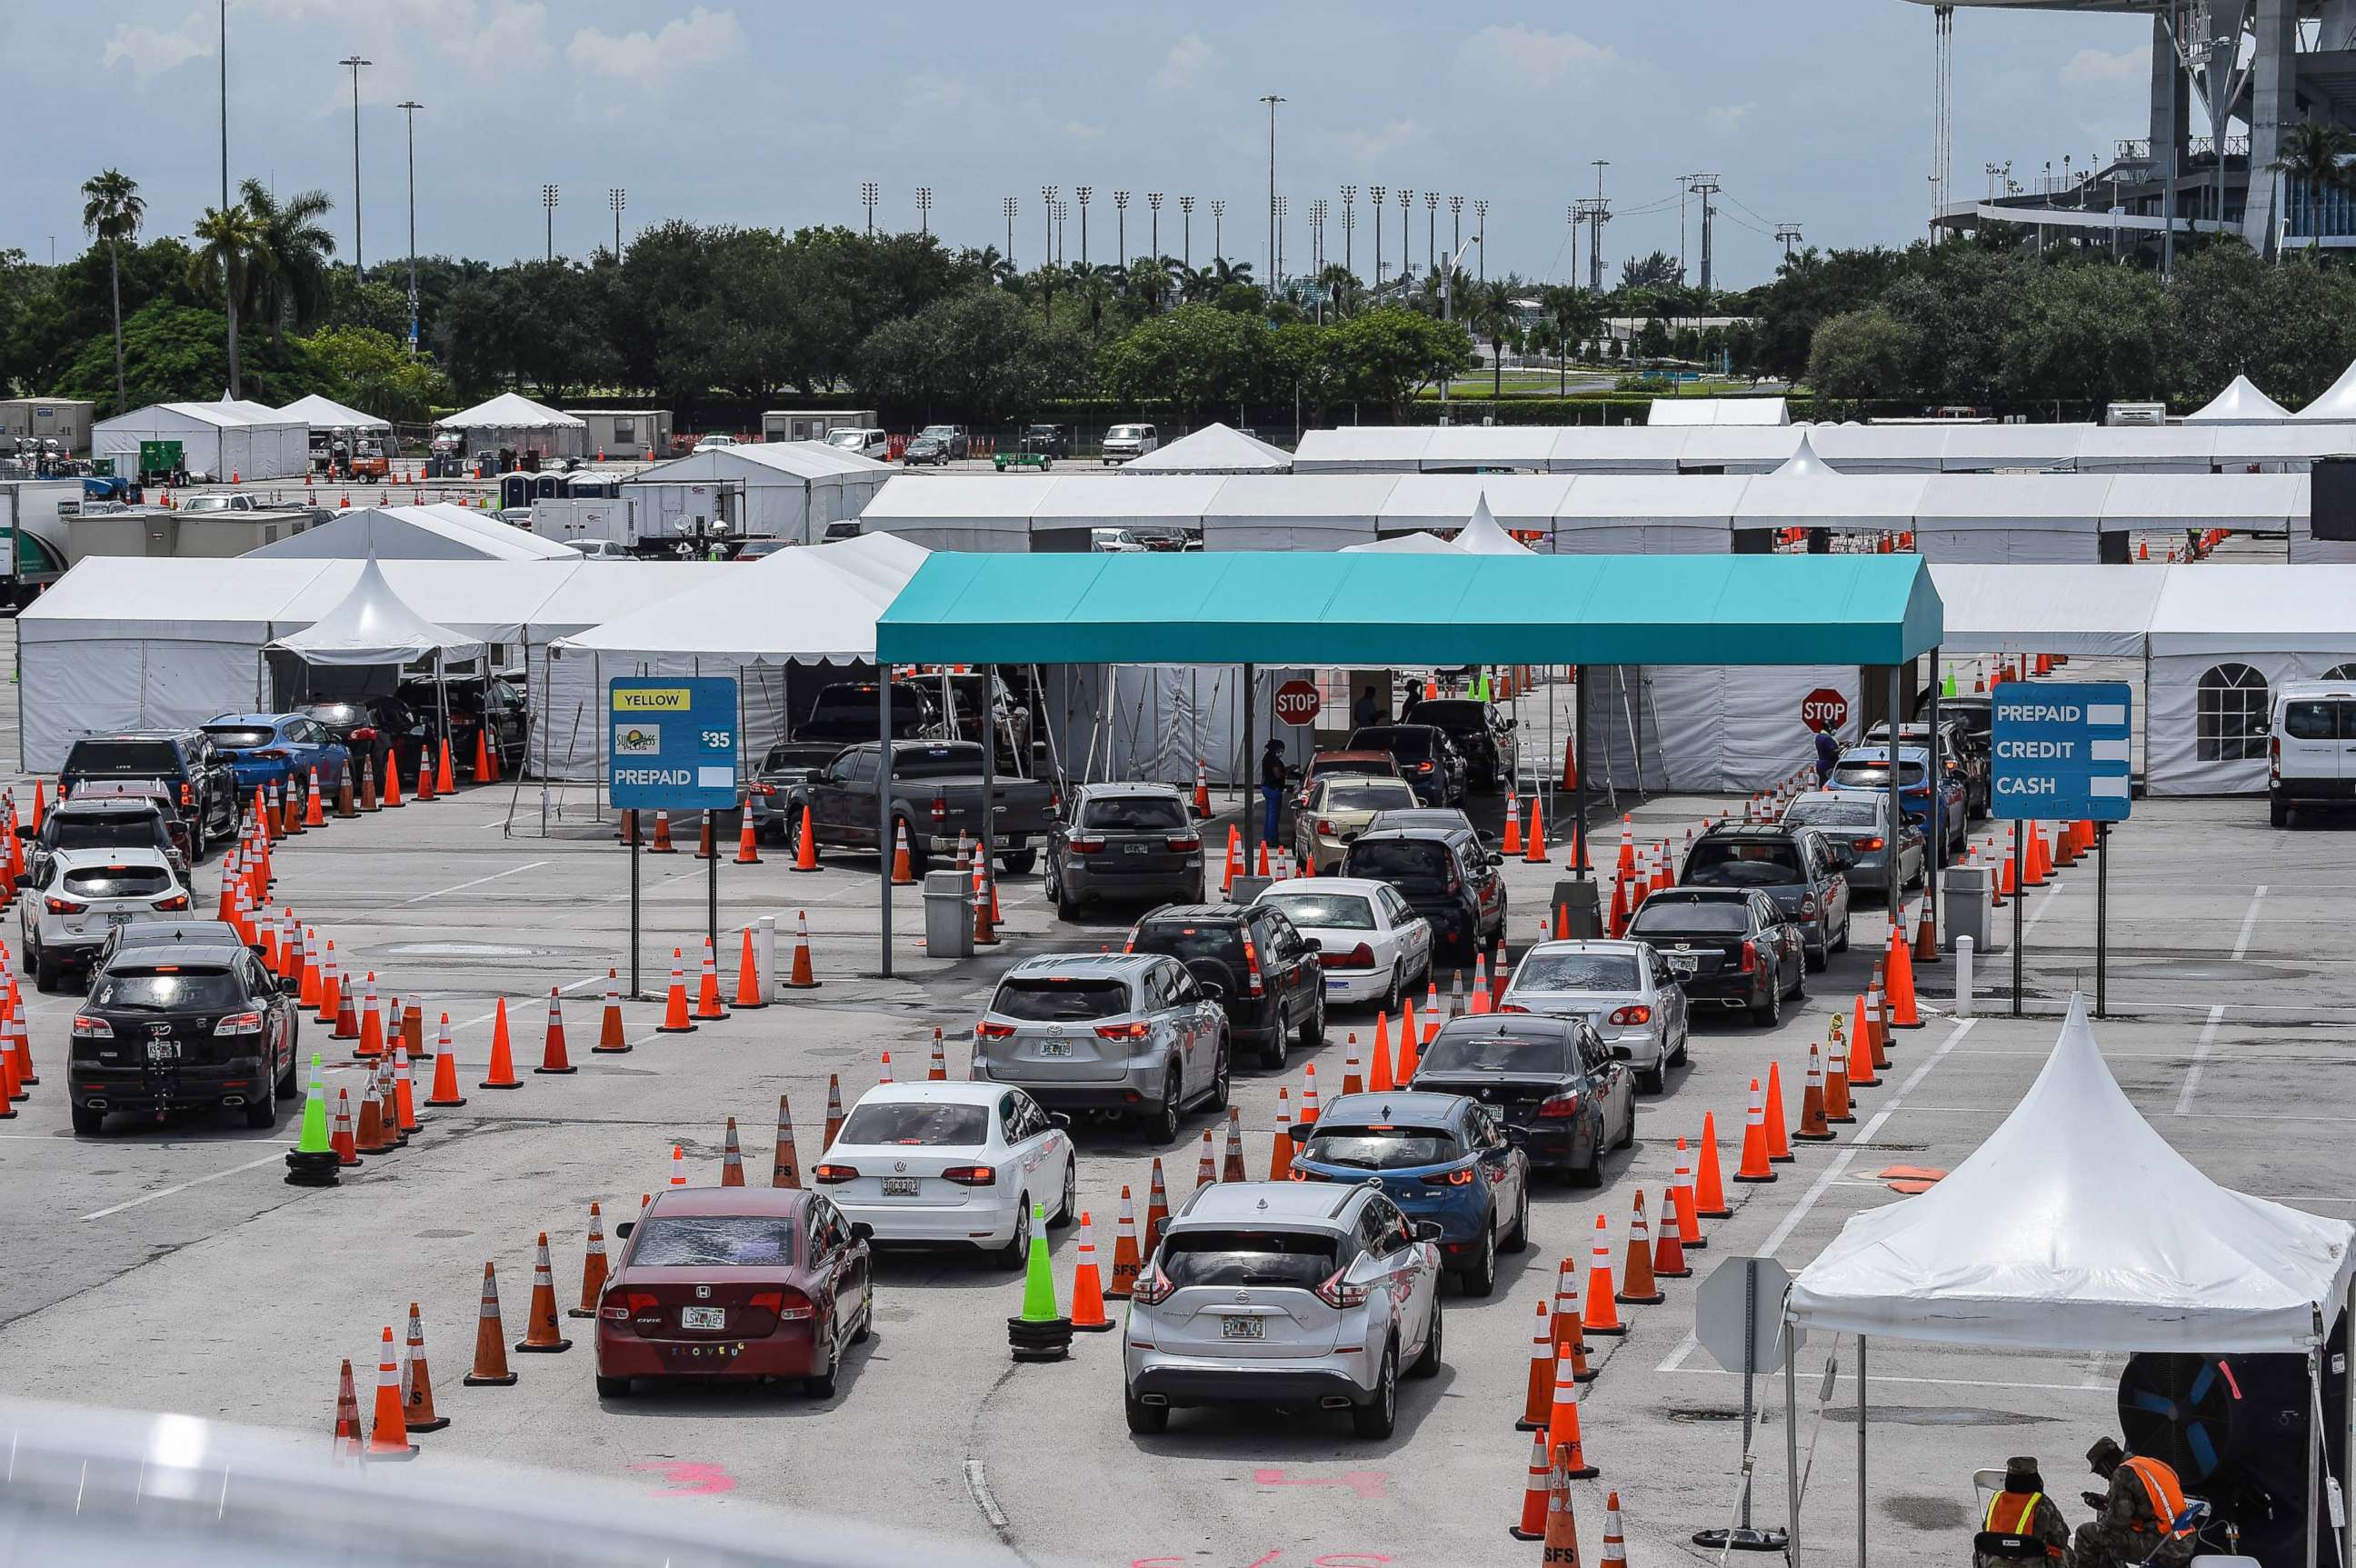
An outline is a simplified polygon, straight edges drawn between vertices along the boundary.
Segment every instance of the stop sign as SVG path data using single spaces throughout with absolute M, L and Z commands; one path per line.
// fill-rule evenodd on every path
M 1275 716 L 1281 722 L 1290 725 L 1304 725 L 1312 723 L 1321 712 L 1321 700 L 1315 685 L 1305 680 L 1292 680 L 1280 684 L 1274 693 L 1273 703 Z
M 1817 688 L 1804 697 L 1800 709 L 1801 721 L 1813 732 L 1837 731 L 1846 722 L 1848 715 L 1848 702 L 1843 694 L 1830 688 Z

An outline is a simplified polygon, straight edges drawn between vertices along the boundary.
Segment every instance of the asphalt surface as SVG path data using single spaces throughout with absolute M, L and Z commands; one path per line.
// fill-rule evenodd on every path
M 878 1331 L 824 1404 L 787 1389 L 594 1395 L 586 1323 L 567 1355 L 516 1358 L 516 1387 L 463 1389 L 483 1262 L 498 1262 L 509 1339 L 520 1337 L 535 1233 L 550 1233 L 561 1305 L 573 1305 L 591 1200 L 613 1221 L 665 1180 L 674 1143 L 699 1181 L 716 1181 L 723 1118 L 739 1119 L 749 1166 L 766 1169 L 777 1094 L 791 1094 L 805 1165 L 815 1159 L 830 1073 L 855 1098 L 889 1048 L 903 1076 L 920 1071 L 937 1025 L 962 1077 L 967 1029 L 995 973 L 1021 955 L 1118 941 L 1119 918 L 1060 926 L 1028 876 L 1004 884 L 1010 940 L 989 957 L 951 964 L 925 958 L 913 899 L 894 899 L 903 973 L 876 980 L 874 865 L 848 856 L 806 876 L 765 845 L 766 865 L 719 867 L 724 972 L 733 978 L 734 932 L 761 915 L 809 916 L 819 989 L 679 1038 L 654 1035 L 655 1003 L 627 1004 L 628 1056 L 589 1057 L 608 966 L 626 966 L 626 861 L 605 825 L 577 820 L 543 832 L 536 792 L 496 788 L 338 825 L 282 847 L 278 895 L 390 991 L 450 1014 L 467 1103 L 325 1192 L 279 1180 L 293 1119 L 267 1136 L 209 1121 L 72 1136 L 61 1081 L 69 998 L 25 993 L 42 1083 L 0 1129 L 0 1180 L 17 1216 L 0 1283 L 0 1391 L 112 1406 L 169 1409 L 328 1435 L 339 1358 L 366 1371 L 380 1328 L 421 1303 L 445 1431 L 423 1437 L 424 1467 L 495 1458 L 577 1471 L 685 1510 L 760 1499 L 1011 1548 L 1030 1560 L 1142 1564 L 1465 1564 L 1537 1560 L 1539 1548 L 1511 1543 L 1530 1442 L 1512 1429 L 1524 1396 L 1531 1314 L 1566 1253 L 1584 1263 L 1599 1212 L 1617 1244 L 1639 1187 L 1656 1208 L 1676 1154 L 1712 1111 L 1730 1173 L 1750 1079 L 1780 1060 L 1792 1095 L 1809 1045 L 1862 985 L 1886 921 L 1860 899 L 1855 943 L 1773 1031 L 1707 1020 L 1600 1192 L 1538 1185 L 1531 1250 L 1505 1260 L 1492 1298 L 1449 1297 L 1448 1366 L 1435 1381 L 1405 1383 L 1395 1437 L 1361 1444 L 1340 1418 L 1182 1412 L 1165 1436 L 1132 1438 L 1122 1425 L 1118 1336 L 1081 1337 L 1066 1364 L 1014 1367 L 1001 1322 L 1019 1306 L 1020 1282 L 974 1258 L 893 1253 L 878 1265 Z M 2129 1097 L 2194 1164 L 2240 1189 L 2344 1217 L 2356 948 L 2344 915 L 2356 844 L 2339 825 L 2273 832 L 2254 800 L 2141 801 L 2111 851 L 2111 1010 L 2097 1036 Z M 1621 1492 L 1633 1561 L 1697 1558 L 1687 1533 L 1727 1520 L 1736 1499 L 1741 1388 L 1689 1341 L 1696 1287 L 1726 1256 L 1767 1251 L 1796 1272 L 1856 1213 L 1896 1198 L 1879 1173 L 1898 1165 L 1952 1170 L 2008 1112 L 2050 1047 L 2070 987 L 2091 983 L 2094 873 L 2076 869 L 2028 901 L 2027 1018 L 1982 982 L 1973 1018 L 1953 1016 L 1951 965 L 1925 972 L 1926 1015 L 1837 1144 L 1806 1146 L 1772 1185 L 1736 1187 L 1694 1271 L 1604 1348 L 1582 1411 L 1587 1456 L 1603 1472 L 1577 1493 L 1584 1549 L 1596 1561 L 1606 1489 Z M 2085 1445 L 2115 1426 L 2116 1358 L 1874 1348 L 1868 1515 L 1879 1562 L 1960 1561 L 1976 1520 L 1970 1472 L 2033 1452 L 2065 1498 Z M 1852 1353 L 1825 1403 L 1816 1399 L 1826 1344 L 1800 1351 L 1807 1560 L 1852 1563 L 1856 1499 Z M 1166 1148 L 1082 1123 L 1080 1194 L 1108 1257 L 1121 1184 L 1142 1190 L 1154 1155 L 1183 1192 L 1205 1115 Z M 688 855 L 644 861 L 649 986 L 702 931 L 704 866 Z M 520 1068 L 536 1061 L 549 988 L 563 991 L 576 1076 L 478 1092 L 495 1005 L 508 1003 Z M 1761 1380 L 1760 1521 L 1784 1520 L 1781 1379 Z M 1300 1055 L 1283 1076 L 1238 1066 L 1248 1165 L 1264 1167 L 1278 1084 L 1301 1085 Z M 1671 797 L 1634 804 L 1637 832 L 1677 837 L 1726 801 Z M 1517 951 L 1558 867 L 1509 863 Z M 1332 1087 L 1360 1019 L 1337 1016 L 1316 1063 Z M 305 1045 L 329 1050 L 328 1095 L 359 1075 L 307 1026 Z M 1077 1232 L 1055 1236 L 1059 1288 L 1068 1289 Z

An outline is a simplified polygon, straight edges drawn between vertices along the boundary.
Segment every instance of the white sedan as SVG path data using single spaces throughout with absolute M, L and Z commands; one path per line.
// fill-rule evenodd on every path
M 59 849 L 49 854 L 38 881 L 20 896 L 21 963 L 41 992 L 52 991 L 69 968 L 86 966 L 98 955 L 112 929 L 142 922 L 185 918 L 191 904 L 188 891 L 164 851 L 127 845 L 115 845 L 80 850 Z
M 872 1226 L 875 1242 L 978 1246 L 1012 1270 L 1024 1267 L 1030 1248 L 1029 1209 L 1034 1200 L 1044 1205 L 1051 1227 L 1076 1218 L 1076 1165 L 1067 1119 L 1046 1112 L 1020 1089 L 983 1082 L 916 1081 L 879 1085 L 862 1097 L 811 1175 L 851 1220 Z
M 1536 945 L 1521 959 L 1499 1004 L 1502 1011 L 1588 1018 L 1612 1054 L 1634 1065 L 1641 1090 L 1656 1094 L 1664 1089 L 1667 1067 L 1687 1061 L 1688 1039 L 1687 998 L 1666 961 L 1645 941 L 1558 940 Z
M 1430 975 L 1432 940 L 1430 925 L 1411 909 L 1390 883 L 1372 879 L 1322 876 L 1279 881 L 1265 891 L 1258 901 L 1277 908 L 1320 950 L 1327 1002 L 1341 1004 L 1374 1004 L 1397 1015 L 1404 994 L 1427 982 Z

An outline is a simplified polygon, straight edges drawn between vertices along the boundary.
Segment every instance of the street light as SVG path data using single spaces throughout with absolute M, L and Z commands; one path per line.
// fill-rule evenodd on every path
M 1381 209 L 1388 190 L 1387 186 L 1376 184 L 1368 186 L 1367 189 L 1373 207 L 1373 226 L 1376 247 L 1376 262 L 1373 291 L 1379 301 L 1385 265 L 1383 258 Z
M 626 204 L 626 189 L 620 188 L 609 188 L 609 206 L 615 217 L 615 237 L 614 254 L 617 264 L 622 257 L 622 216 Z
M 1465 199 L 1461 195 L 1451 195 L 1448 199 L 1451 213 L 1451 245 L 1453 252 L 1461 254 L 1462 250 L 1461 229 L 1462 213 Z
M 1191 216 L 1196 199 L 1191 195 L 1183 195 L 1177 198 L 1182 213 L 1182 266 L 1191 271 Z
M 1275 292 L 1282 272 L 1284 223 L 1289 216 L 1289 196 L 1278 195 L 1274 199 L 1274 213 L 1276 223 L 1273 237 L 1273 261 L 1269 286 L 1271 297 Z
M 920 235 L 929 235 L 928 215 L 932 196 L 930 187 L 917 187 L 916 194 L 916 200 L 920 220 Z
M 407 124 L 407 138 L 409 259 L 408 302 L 410 316 L 409 350 L 412 358 L 418 351 L 420 313 L 415 265 L 414 142 L 413 134 L 414 113 L 424 105 L 413 101 L 408 101 L 397 105 L 404 113 Z
M 1044 184 L 1041 188 L 1043 203 L 1043 264 L 1050 264 L 1055 260 L 1055 209 L 1060 187 Z M 1052 291 L 1049 292 L 1049 320 L 1052 321 Z
M 1084 184 L 1074 187 L 1074 195 L 1079 205 L 1080 212 L 1080 240 L 1082 254 L 1081 267 L 1085 271 L 1088 266 L 1087 222 L 1089 204 L 1093 194 L 1092 186 Z
M 874 181 L 862 182 L 860 189 L 862 201 L 865 209 L 865 231 L 868 238 L 872 239 L 873 231 L 873 210 L 880 196 L 880 188 Z
M 1146 197 L 1151 212 L 1151 259 L 1159 265 L 1162 254 L 1160 250 L 1158 227 L 1159 214 L 1163 199 L 1163 192 L 1149 192 Z
M 558 185 L 551 183 L 541 186 L 541 199 L 545 211 L 546 226 L 546 260 L 552 262 L 552 223 L 553 212 L 559 204 L 560 195 Z
M 1440 198 L 1439 193 L 1427 190 L 1424 194 L 1428 218 L 1427 248 L 1428 267 L 1436 268 L 1436 213 Z
M 1396 194 L 1401 212 L 1401 231 L 1399 280 L 1401 298 L 1405 300 L 1410 265 L 1408 229 L 1408 213 L 1415 194 L 1409 188 L 1398 188 Z
M 1019 203 L 1017 199 L 1010 195 L 1002 199 L 1002 214 L 1006 226 L 1006 239 L 1005 260 L 1010 269 L 1015 265 L 1013 224 L 1019 210 Z
M 359 279 L 362 271 L 359 113 L 359 70 L 374 63 L 356 54 L 336 62 L 351 70 L 354 115 L 353 125 L 354 207 L 355 241 L 353 256 L 355 279 Z
M 1485 218 L 1490 206 L 1489 200 L 1485 199 L 1476 199 L 1473 203 L 1476 218 L 1476 250 L 1478 253 L 1478 280 L 1485 283 Z
M 1214 248 L 1215 260 L 1223 260 L 1223 217 L 1225 202 L 1222 199 L 1213 199 L 1209 203 L 1214 220 L 1215 229 Z
M 1352 251 L 1355 227 L 1354 205 L 1357 193 L 1357 187 L 1354 184 L 1344 184 L 1340 188 L 1344 208 L 1344 225 L 1345 241 L 1345 269 L 1354 272 Z
M 1279 225 L 1280 217 L 1280 201 L 1276 189 L 1276 156 L 1277 107 L 1286 99 L 1271 92 L 1258 99 L 1269 107 L 1269 274 L 1266 281 L 1268 296 L 1273 302 L 1277 286 L 1277 275 L 1280 268 Z
M 1124 274 L 1128 271 L 1129 260 L 1126 250 L 1125 229 L 1125 216 L 1130 194 L 1127 189 L 1118 189 L 1112 194 L 1117 211 L 1117 251 L 1119 265 Z

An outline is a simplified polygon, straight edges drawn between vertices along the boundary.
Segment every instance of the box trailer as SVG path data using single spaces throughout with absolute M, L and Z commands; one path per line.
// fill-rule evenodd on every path
M 669 410 L 615 410 L 584 408 L 561 411 L 584 421 L 587 427 L 585 448 L 593 461 L 647 460 L 669 455 L 673 436 L 673 414 Z
M 833 430 L 842 428 L 866 428 L 879 424 L 876 410 L 830 410 L 826 411 L 767 411 L 761 415 L 764 442 L 801 441 L 823 442 Z
M 56 440 L 67 453 L 85 454 L 90 451 L 95 404 L 91 401 L 51 398 L 17 398 L 0 400 L 0 438 L 27 437 L 38 440 Z

